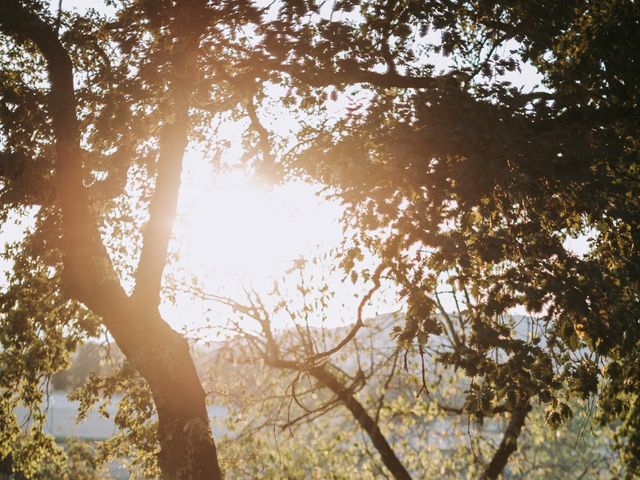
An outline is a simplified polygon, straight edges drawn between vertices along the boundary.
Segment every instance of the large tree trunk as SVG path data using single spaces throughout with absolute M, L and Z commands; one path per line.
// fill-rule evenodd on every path
M 140 371 L 150 385 L 159 417 L 158 435 L 160 443 L 159 463 L 165 476 L 172 479 L 220 479 L 222 475 L 217 460 L 217 454 L 206 408 L 205 394 L 197 374 L 186 340 L 172 330 L 171 338 L 167 338 L 163 346 L 163 352 L 151 352 L 151 362 L 139 366 Z
M 181 335 L 169 327 L 156 310 L 140 312 L 140 307 L 134 307 L 138 312 L 127 331 L 120 331 L 117 327 L 112 332 L 116 341 L 129 361 L 134 365 L 150 387 L 159 418 L 158 436 L 161 449 L 158 458 L 163 477 L 172 480 L 192 479 L 196 480 L 205 479 L 209 480 L 222 478 L 221 470 L 218 464 L 216 448 L 213 438 L 206 408 L 206 398 L 186 341 Z M 109 320 L 105 318 L 105 323 L 110 324 Z

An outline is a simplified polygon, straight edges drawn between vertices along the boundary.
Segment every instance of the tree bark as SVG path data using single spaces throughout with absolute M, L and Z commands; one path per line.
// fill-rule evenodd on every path
M 131 314 L 136 326 L 116 341 L 128 359 L 145 379 L 150 387 L 159 418 L 158 437 L 161 449 L 158 456 L 159 463 L 164 479 L 221 479 L 222 475 L 217 459 L 217 453 L 211 430 L 206 407 L 206 397 L 199 378 L 186 340 L 166 324 L 157 311 L 149 311 L 147 307 L 134 305 L 134 310 Z

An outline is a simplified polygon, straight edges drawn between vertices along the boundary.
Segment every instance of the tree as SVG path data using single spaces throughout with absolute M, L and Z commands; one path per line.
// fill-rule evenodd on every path
M 122 2 L 111 18 L 96 12 L 51 14 L 42 1 L 6 0 L 0 6 L 2 43 L 0 87 L 2 215 L 30 208 L 37 220 L 33 232 L 6 253 L 15 262 L 8 289 L 2 294 L 2 387 L 10 393 L 0 404 L 5 419 L 19 399 L 35 407 L 41 398 L 40 380 L 64 366 L 79 340 L 107 328 L 130 363 L 148 383 L 159 418 L 160 467 L 167 478 L 219 478 L 220 474 L 205 408 L 205 395 L 184 338 L 170 328 L 157 311 L 179 186 L 182 158 L 189 143 L 211 141 L 211 120 L 222 110 L 247 118 L 247 161 L 264 174 L 307 177 L 323 182 L 351 208 L 346 220 L 358 231 L 343 259 L 344 270 L 376 283 L 382 274 L 394 277 L 408 303 L 406 322 L 397 334 L 400 345 L 421 344 L 450 331 L 445 316 L 436 317 L 438 284 L 446 279 L 463 295 L 466 340 L 437 358 L 443 364 L 462 369 L 480 382 L 467 396 L 486 415 L 494 402 L 522 412 L 534 400 L 547 405 L 549 423 L 557 424 L 570 416 L 570 398 L 601 394 L 603 421 L 624 418 L 620 441 L 628 459 L 629 476 L 637 471 L 640 395 L 636 353 L 639 345 L 638 304 L 638 123 L 634 114 L 638 96 L 638 6 L 630 0 L 594 2 L 339 1 L 330 7 L 311 1 L 286 1 L 259 7 L 248 1 L 221 3 L 193 0 Z M 300 124 L 296 138 L 278 139 L 264 127 L 273 84 L 287 89 L 280 102 Z M 520 338 L 504 314 L 521 304 L 539 320 L 530 338 Z M 505 77 L 524 66 L 534 67 L 544 85 L 527 91 L 512 86 Z M 582 257 L 565 248 L 564 240 L 583 234 L 590 237 L 590 251 Z M 339 119 L 326 112 L 333 99 L 352 99 L 352 104 Z M 148 218 L 134 218 L 126 209 L 132 199 L 148 203 Z M 371 272 L 357 263 L 364 249 L 375 253 L 381 263 Z M 7 456 L 18 429 L 15 425 L 3 432 L 0 452 Z M 304 366 L 312 368 L 335 351 L 313 354 Z M 354 337 L 362 323 L 360 317 L 343 343 Z
M 571 402 L 579 415 L 564 432 L 557 431 L 556 456 L 533 444 L 546 435 L 544 408 L 529 401 L 499 402 L 488 386 L 503 366 L 482 367 L 482 372 L 459 371 L 440 359 L 474 345 L 469 337 L 470 319 L 465 312 L 447 313 L 440 301 L 443 292 L 435 292 L 441 313 L 434 319 L 443 325 L 443 333 L 437 341 L 389 343 L 389 338 L 406 316 L 400 312 L 368 320 L 369 327 L 331 357 L 307 365 L 318 351 L 329 351 L 344 338 L 349 327 L 336 329 L 325 327 L 327 310 L 335 294 L 327 281 L 313 282 L 305 272 L 305 261 L 298 260 L 289 272 L 297 279 L 295 288 L 287 288 L 290 278 L 275 284 L 272 295 L 265 298 L 252 289 L 245 289 L 245 299 L 238 300 L 193 290 L 201 300 L 215 301 L 232 309 L 226 330 L 236 334 L 216 349 L 213 359 L 202 363 L 210 365 L 205 383 L 213 390 L 223 392 L 228 411 L 229 443 L 241 443 L 264 431 L 274 442 L 290 433 L 296 443 L 310 434 L 318 444 L 313 447 L 343 452 L 330 461 L 346 465 L 333 475 L 348 477 L 356 468 L 360 476 L 387 476 L 387 470 L 393 478 L 455 478 L 464 477 L 489 479 L 521 475 L 574 476 L 611 476 L 616 462 L 606 427 L 597 441 L 586 432 L 591 420 L 590 404 Z M 314 455 L 296 454 L 278 445 L 279 456 L 295 457 L 282 462 L 268 474 L 307 478 L 315 461 Z M 535 380 L 544 386 L 548 378 L 543 357 L 536 360 L 537 379 L 517 378 L 524 375 L 513 367 L 512 389 L 521 397 Z M 496 320 L 502 327 L 521 334 L 539 329 L 540 319 L 518 316 Z M 267 476 L 264 466 L 253 461 L 230 465 L 235 476 Z M 351 422 L 361 428 L 364 439 L 360 454 L 349 450 L 345 443 L 363 441 L 343 432 L 345 422 Z M 285 318 L 290 326 L 287 330 L 273 331 L 274 318 Z M 591 458 L 573 451 L 578 442 L 595 452 Z M 255 448 L 262 449 L 269 439 L 258 440 Z M 438 446 L 433 446 L 433 435 L 442 436 Z M 319 428 L 324 433 L 314 434 L 307 430 Z M 523 442 L 525 446 L 517 457 L 515 453 Z M 349 414 L 341 420 L 340 408 Z M 366 463 L 367 470 L 354 466 Z M 295 298 L 282 291 L 296 292 Z
M 402 285 L 409 305 L 406 323 L 398 333 L 400 342 L 424 342 L 447 331 L 447 323 L 436 318 L 438 285 L 445 281 L 463 293 L 461 309 L 468 319 L 468 339 L 438 361 L 463 369 L 483 383 L 468 398 L 481 393 L 494 401 L 516 407 L 536 400 L 546 404 L 549 423 L 557 425 L 571 416 L 570 399 L 599 394 L 602 419 L 625 418 L 620 440 L 629 461 L 627 475 L 637 473 L 637 379 L 634 373 L 638 345 L 637 248 L 638 217 L 637 120 L 629 115 L 636 96 L 638 54 L 633 48 L 639 12 L 633 2 L 489 2 L 358 3 L 365 20 L 357 32 L 328 24 L 324 32 L 349 38 L 317 65 L 289 65 L 285 69 L 302 83 L 340 88 L 348 84 L 369 83 L 371 95 L 359 111 L 329 124 L 311 125 L 303 133 L 304 142 L 284 161 L 329 185 L 351 208 L 347 219 L 362 235 L 355 239 L 344 265 L 350 270 L 365 249 L 379 254 L 382 268 Z M 426 41 L 426 49 L 451 59 L 448 71 L 435 75 L 436 54 L 431 65 L 415 52 L 414 29 L 437 29 L 441 41 Z M 529 338 L 523 338 L 500 319 L 518 304 L 538 318 Z M 514 87 L 503 76 L 526 63 L 535 68 L 543 85 L 528 92 Z M 579 256 L 566 247 L 566 239 L 588 236 L 589 252 Z M 299 23 L 285 34 L 296 37 L 312 34 Z M 366 44 L 361 31 L 380 40 L 374 47 Z M 292 51 L 314 49 L 291 42 Z M 353 3 L 340 3 L 346 11 Z
M 614 478 L 616 464 L 610 431 L 606 428 L 594 433 L 589 427 L 588 406 L 578 402 L 573 404 L 578 417 L 555 431 L 546 426 L 544 409 L 539 406 L 523 413 L 528 417 L 527 430 L 513 431 L 522 419 L 519 413 L 513 415 L 502 406 L 495 406 L 493 415 L 482 417 L 482 409 L 466 403 L 463 392 L 471 386 L 469 377 L 437 362 L 437 350 L 424 350 L 421 356 L 388 343 L 389 333 L 402 314 L 384 315 L 368 321 L 370 325 L 350 344 L 320 366 L 301 374 L 295 359 L 306 358 L 315 348 L 327 349 L 345 334 L 345 329 L 326 328 L 317 322 L 324 314 L 313 307 L 327 302 L 330 295 L 325 291 L 316 295 L 306 292 L 306 298 L 299 302 L 285 301 L 279 293 L 273 298 L 260 298 L 253 291 L 243 304 L 226 298 L 200 293 L 201 297 L 230 306 L 237 314 L 231 314 L 229 328 L 239 333 L 217 347 L 207 363 L 209 371 L 203 380 L 207 387 L 218 393 L 227 412 L 225 416 L 226 437 L 221 439 L 221 457 L 229 474 L 238 478 L 272 477 L 313 478 L 330 475 L 334 478 L 489 478 L 585 478 Z M 280 313 L 284 314 L 297 327 L 273 332 L 269 321 Z M 519 452 L 507 451 L 505 445 L 517 444 Z M 302 311 L 292 310 L 291 303 L 300 303 Z
M 247 290 L 245 300 L 241 303 L 230 298 L 202 295 L 232 308 L 242 318 L 236 318 L 230 326 L 238 336 L 228 343 L 216 363 L 229 364 L 228 358 L 238 357 L 248 364 L 262 363 L 269 368 L 292 371 L 298 373 L 287 391 L 291 390 L 292 401 L 303 410 L 299 418 L 288 421 L 287 428 L 300 421 L 306 421 L 338 405 L 344 406 L 369 438 L 386 468 L 395 479 L 409 480 L 411 476 L 381 430 L 378 415 L 371 414 L 355 395 L 367 384 L 368 378 L 387 364 L 393 363 L 392 376 L 400 353 L 398 348 L 378 363 L 371 362 L 364 372 L 359 352 L 355 352 L 358 368 L 356 372 L 348 372 L 328 359 L 320 365 L 314 365 L 306 368 L 299 362 L 315 354 L 317 345 L 322 343 L 327 350 L 327 338 L 336 337 L 321 329 L 315 332 L 311 329 L 309 319 L 314 313 L 311 305 L 326 305 L 330 294 L 327 289 L 315 300 L 305 288 L 303 281 L 298 290 L 302 299 L 303 306 L 299 311 L 295 311 L 288 300 L 280 296 L 274 309 L 267 308 L 260 295 L 254 290 Z M 313 396 L 323 389 L 330 392 L 331 397 L 318 406 L 306 407 L 297 389 L 298 382 L 305 375 L 316 384 L 307 390 L 307 396 Z M 280 312 L 286 312 L 295 325 L 290 335 L 274 333 L 272 318 Z M 243 317 L 256 323 L 260 329 L 257 335 L 239 326 Z M 299 273 L 304 279 L 304 271 Z
M 276 423 L 274 416 L 283 400 L 282 394 L 292 378 L 280 370 L 254 364 L 243 364 L 244 359 L 236 357 L 236 367 L 220 362 L 213 368 L 218 380 L 224 379 L 222 401 L 229 409 L 228 435 L 219 438 L 221 457 L 225 469 L 235 478 L 279 477 L 304 478 L 393 478 L 384 467 L 375 449 L 347 410 L 338 405 L 306 422 L 298 418 L 306 413 L 293 405 L 290 419 L 287 423 L 287 398 Z M 383 403 L 379 421 L 398 456 L 415 478 L 435 479 L 478 478 L 495 451 L 506 423 L 503 415 L 480 422 L 468 421 L 467 415 L 439 410 L 435 402 L 423 395 L 415 398 L 420 379 L 400 366 Z M 613 441 L 607 429 L 590 431 L 588 426 L 583 430 L 587 412 L 575 403 L 576 419 L 564 424 L 556 431 L 548 428 L 543 409 L 536 405 L 528 418 L 527 428 L 519 438 L 518 449 L 505 467 L 503 478 L 616 478 Z M 369 379 L 370 384 L 358 393 L 357 397 L 375 413 L 378 397 L 376 386 L 386 381 L 382 371 Z M 453 387 L 432 387 L 441 402 L 461 403 L 458 395 L 460 384 L 456 382 Z M 259 377 L 260 392 L 235 383 L 249 375 Z M 301 401 L 308 408 L 318 404 L 309 396 L 301 395 Z M 363 357 L 370 354 L 368 342 L 363 342 L 360 349 Z M 328 400 L 317 391 L 315 401 Z M 308 389 L 305 381 L 299 390 L 304 395 Z M 411 362 L 410 367 L 419 369 L 419 365 Z M 222 363 L 227 370 L 215 368 Z M 237 373 L 232 377 L 226 377 L 229 372 Z M 290 432 L 286 426 L 293 421 Z
M 37 124 L 3 122 L 6 163 L 12 167 L 23 169 L 19 156 L 36 161 L 51 188 L 54 183 L 49 179 L 55 171 L 55 197 L 36 201 L 41 207 L 38 217 L 52 229 L 45 241 L 55 242 L 60 255 L 45 265 L 60 270 L 65 297 L 82 303 L 100 318 L 124 354 L 149 383 L 159 417 L 158 436 L 161 447 L 159 461 L 166 478 L 221 478 L 205 405 L 205 397 L 185 340 L 168 326 L 158 312 L 159 295 L 180 180 L 181 164 L 190 129 L 189 111 L 198 75 L 196 65 L 197 50 L 208 21 L 205 2 L 182 2 L 175 5 L 163 4 L 154 12 L 150 4 L 133 7 L 129 13 L 137 16 L 140 39 L 145 29 L 156 34 L 155 41 L 161 43 L 154 66 L 167 69 L 159 84 L 140 82 L 140 87 L 163 90 L 145 97 L 141 110 L 151 100 L 168 119 L 157 126 L 157 174 L 136 275 L 136 286 L 132 295 L 126 295 L 101 238 L 93 203 L 85 186 L 88 177 L 83 158 L 93 155 L 106 164 L 128 156 L 144 139 L 127 140 L 141 125 L 131 125 L 130 102 L 119 103 L 109 95 L 128 95 L 135 89 L 124 86 L 109 88 L 126 80 L 126 69 L 110 65 L 108 56 L 99 44 L 98 32 L 82 31 L 83 19 L 75 19 L 81 24 L 69 32 L 93 43 L 92 55 L 103 55 L 98 76 L 85 92 L 76 92 L 72 60 L 68 49 L 61 42 L 54 22 L 42 15 L 43 5 L 10 1 L 0 6 L 0 27 L 15 39 L 14 45 L 23 49 L 37 48 L 36 65 L 43 58 L 46 63 L 48 94 L 28 88 L 19 76 L 37 72 L 19 71 L 14 80 L 11 67 L 20 61 L 21 56 L 4 54 L 8 70 L 4 72 L 5 118 L 22 109 L 30 114 L 44 102 L 48 117 Z M 15 291 L 5 297 L 5 308 L 15 313 L 27 308 Z M 88 125 L 97 128 L 97 138 L 90 144 L 95 150 L 87 152 L 82 148 Z M 45 138 L 21 143 L 26 131 L 35 131 Z M 92 107 L 118 110 L 115 114 L 91 111 Z M 8 186 L 17 190 L 23 177 L 18 174 L 16 183 Z M 103 151 L 116 148 L 111 158 L 105 158 Z M 117 182 L 115 173 L 110 172 L 108 183 Z M 97 96 L 98 103 L 85 98 L 84 94 Z M 97 28 L 87 21 L 85 28 Z M 126 171 L 127 163 L 116 167 Z M 88 57 L 89 67 L 97 67 Z M 109 125 L 99 125 L 103 118 Z M 26 188 L 38 188 L 33 183 Z M 107 27 L 103 21 L 98 28 Z M 103 135 L 105 129 L 112 135 Z

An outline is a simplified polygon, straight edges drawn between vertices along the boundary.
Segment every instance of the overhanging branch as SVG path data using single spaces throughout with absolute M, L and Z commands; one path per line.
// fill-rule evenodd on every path
M 96 313 L 100 314 L 120 303 L 125 295 L 118 281 L 105 248 L 101 240 L 94 217 L 90 212 L 87 192 L 83 185 L 82 152 L 80 145 L 80 128 L 76 113 L 76 102 L 73 81 L 73 69 L 71 59 L 58 37 L 53 27 L 17 0 L 7 0 L 0 3 L 0 30 L 20 41 L 33 42 L 46 60 L 50 87 L 48 101 L 54 134 L 56 151 L 55 163 L 58 198 L 62 212 L 64 279 L 70 294 L 91 307 Z

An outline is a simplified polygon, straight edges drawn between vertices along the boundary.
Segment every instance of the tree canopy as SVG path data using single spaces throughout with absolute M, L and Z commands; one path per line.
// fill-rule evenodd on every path
M 344 223 L 352 233 L 338 260 L 346 275 L 366 281 L 353 329 L 331 347 L 303 352 L 290 367 L 311 375 L 359 333 L 363 326 L 362 309 L 385 277 L 396 283 L 408 309 L 389 342 L 417 356 L 447 341 L 432 358 L 439 366 L 464 373 L 471 383 L 464 392 L 466 411 L 478 418 L 495 416 L 497 406 L 511 418 L 504 432 L 517 438 L 533 406 L 543 405 L 549 425 L 557 426 L 571 418 L 574 401 L 596 398 L 599 422 L 619 425 L 616 436 L 628 477 L 640 474 L 640 301 L 639 294 L 640 177 L 638 115 L 640 7 L 633 0 L 571 1 L 440 0 L 228 2 L 200 0 L 106 1 L 107 10 L 68 11 L 37 0 L 4 0 L 0 8 L 0 211 L 3 221 L 20 214 L 31 214 L 36 222 L 21 241 L 6 246 L 5 256 L 13 265 L 0 295 L 0 420 L 0 457 L 9 457 L 29 477 L 53 445 L 40 431 L 45 414 L 40 412 L 26 440 L 12 412 L 23 402 L 38 412 L 46 379 L 64 367 L 80 342 L 107 330 L 128 361 L 124 373 L 109 384 L 149 390 L 137 397 L 144 414 L 157 411 L 158 426 L 139 438 L 156 448 L 158 466 L 166 478 L 221 478 L 221 473 L 205 407 L 206 396 L 185 338 L 168 325 L 159 310 L 185 150 L 195 145 L 215 159 L 225 147 L 215 134 L 219 120 L 237 121 L 245 147 L 244 166 L 275 182 L 295 178 L 318 182 L 347 206 Z M 488 479 L 497 477 L 517 445 L 509 440 Z M 289 136 L 270 130 L 270 121 L 283 116 L 293 124 Z M 568 248 L 568 240 L 578 238 L 588 246 L 583 254 Z M 516 325 L 512 312 L 517 306 L 527 312 L 525 323 Z M 524 83 L 518 71 L 534 72 Z M 444 295 L 455 305 L 455 312 L 445 306 Z M 349 105 L 337 116 L 335 105 Z M 373 254 L 376 266 L 362 261 Z

